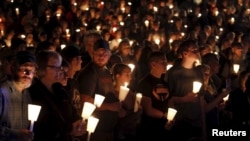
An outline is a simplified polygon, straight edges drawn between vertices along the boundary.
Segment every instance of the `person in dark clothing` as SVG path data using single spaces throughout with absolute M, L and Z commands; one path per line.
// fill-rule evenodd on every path
M 59 82 L 62 74 L 63 76 L 61 65 L 62 61 L 62 57 L 57 52 L 47 51 L 41 51 L 37 56 L 37 63 L 39 68 L 37 74 L 38 79 L 36 81 L 29 89 L 31 96 L 32 102 L 37 105 L 41 105 L 42 107 L 40 114 L 34 126 L 34 141 L 42 141 L 46 140 L 61 141 L 71 141 L 74 137 L 83 135 L 86 131 L 84 127 L 80 125 L 82 124 L 81 117 L 77 116 L 76 110 L 73 106 L 70 100 L 66 91 Z

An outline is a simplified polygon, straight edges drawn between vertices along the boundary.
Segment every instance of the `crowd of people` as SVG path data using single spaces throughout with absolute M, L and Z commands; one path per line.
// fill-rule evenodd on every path
M 242 140 L 250 138 L 250 33 L 250 0 L 244 0 L 86 0 L 0 0 L 0 141 L 7 141 L 120 141 L 169 140 L 189 141 L 193 140 L 206 141 L 214 140 L 216 135 L 221 136 L 213 133 L 214 129 L 224 132 L 222 136 L 246 136 Z M 101 106 L 96 108 L 92 115 L 100 120 L 92 134 L 88 134 L 87 127 L 88 120 L 82 118 L 82 110 L 85 102 L 94 103 L 95 94 L 99 94 L 105 97 Z M 29 130 L 31 125 L 28 116 L 28 104 L 34 104 L 42 107 L 37 120 L 35 121 L 33 130 Z M 173 121 L 167 120 L 168 108 L 176 109 L 177 113 Z M 124 99 L 119 98 L 122 86 L 128 87 L 128 93 Z M 199 81 L 202 85 L 198 92 L 193 91 L 193 81 Z M 137 94 L 142 94 L 141 100 L 137 101 Z M 243 134 L 229 134 L 232 130 Z

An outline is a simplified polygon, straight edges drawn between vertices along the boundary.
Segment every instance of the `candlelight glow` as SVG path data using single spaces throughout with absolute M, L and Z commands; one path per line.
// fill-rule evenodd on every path
M 92 114 L 96 108 L 96 106 L 91 103 L 87 102 L 84 102 L 84 104 L 81 116 L 82 116 L 83 120 L 85 120 L 89 118 Z
M 136 96 L 134 107 L 134 112 L 137 112 L 139 108 L 139 106 L 141 102 L 142 94 L 141 93 L 137 93 Z
M 147 28 L 149 25 L 149 21 L 147 20 L 145 20 L 144 23 Z
M 130 67 L 132 73 L 133 69 L 134 71 L 135 65 L 130 63 L 130 64 L 127 65 Z
M 240 68 L 240 65 L 238 64 L 233 64 L 233 69 L 235 73 L 239 73 L 238 72 Z
M 96 107 L 101 107 L 102 104 L 105 98 L 105 97 L 99 94 L 95 94 L 94 103 L 95 106 L 96 104 Z
M 177 110 L 173 108 L 168 108 L 167 117 L 168 121 L 172 121 L 174 118 L 177 112 Z
M 199 92 L 202 85 L 202 83 L 198 81 L 194 81 L 193 84 L 193 93 L 198 93 Z
M 128 84 L 126 81 L 124 84 L 124 86 L 120 86 L 119 97 L 120 102 L 124 101 L 129 91 L 129 88 L 127 88 Z

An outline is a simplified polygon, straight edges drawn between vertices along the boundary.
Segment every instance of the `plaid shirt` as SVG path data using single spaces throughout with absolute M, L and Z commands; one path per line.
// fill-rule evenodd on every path
M 9 141 L 14 140 L 18 140 L 15 134 L 15 130 L 22 129 L 28 129 L 29 124 L 28 117 L 28 104 L 31 103 L 31 99 L 28 91 L 24 90 L 22 93 L 18 92 L 11 81 L 5 81 L 0 87 L 0 140 L 7 140 Z

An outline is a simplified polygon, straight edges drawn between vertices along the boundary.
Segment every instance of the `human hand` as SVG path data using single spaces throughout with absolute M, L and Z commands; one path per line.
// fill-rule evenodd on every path
M 75 121 L 72 125 L 72 128 L 71 135 L 76 136 L 80 136 L 86 133 L 86 126 L 87 128 L 86 122 L 85 122 L 81 120 L 79 120 Z
M 31 130 L 25 129 L 19 129 L 21 130 L 17 130 L 16 129 L 15 134 L 17 134 L 19 140 L 22 141 L 32 141 L 34 136 L 33 132 L 29 131 Z
M 198 99 L 197 96 L 199 96 L 195 93 L 191 92 L 189 93 L 183 97 L 184 102 L 194 102 Z

